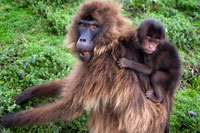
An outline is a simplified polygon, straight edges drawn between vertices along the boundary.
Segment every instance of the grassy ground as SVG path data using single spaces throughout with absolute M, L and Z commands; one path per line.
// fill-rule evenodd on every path
M 54 30 L 50 29 L 49 31 L 45 26 L 49 20 L 45 19 L 39 15 L 34 15 L 33 10 L 27 7 L 20 8 L 10 1 L 0 0 L 0 116 L 2 116 L 9 113 L 16 112 L 32 107 L 38 106 L 39 104 L 53 101 L 53 99 L 41 99 L 43 100 L 36 99 L 32 100 L 28 103 L 22 106 L 16 105 L 13 96 L 19 93 L 26 88 L 34 85 L 61 78 L 68 74 L 71 69 L 75 59 L 68 51 L 63 44 L 65 38 L 62 34 L 64 32 L 53 32 L 60 26 L 54 26 Z M 175 95 L 175 101 L 170 123 L 170 132 L 191 133 L 191 132 L 196 133 L 200 132 L 200 74 L 199 76 L 200 68 L 200 51 L 199 46 L 193 46 L 193 48 L 188 50 L 179 47 L 179 51 L 183 62 L 183 72 L 182 83 Z M 70 132 L 68 133 L 84 132 L 88 132 L 85 113 L 83 116 L 69 123 L 59 121 L 55 123 L 46 124 L 39 126 L 30 126 L 19 128 L 4 129 L 0 127 L 0 132 L 6 133 L 13 132 L 50 132 Z M 175 21 L 176 18 L 168 20 L 163 19 L 163 21 L 159 15 L 152 15 L 155 16 L 159 16 L 158 20 L 164 23 L 164 21 Z M 141 22 L 142 18 L 135 17 L 134 22 Z M 189 111 L 195 112 L 196 116 L 190 116 Z M 169 40 L 176 44 L 172 37 L 169 37 Z M 130 17 L 131 12 L 124 12 Z M 168 29 L 169 29 L 175 25 L 169 24 Z M 72 17 L 72 14 L 67 14 L 69 15 L 67 19 Z M 72 8 L 74 12 L 74 5 L 72 5 Z

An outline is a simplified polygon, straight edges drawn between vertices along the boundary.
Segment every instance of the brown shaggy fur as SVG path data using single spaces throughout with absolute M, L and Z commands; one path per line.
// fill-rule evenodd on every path
M 90 110 L 89 121 L 89 129 L 91 133 L 163 133 L 168 120 L 169 111 L 171 113 L 172 97 L 166 97 L 162 103 L 154 103 L 147 99 L 144 92 L 144 86 L 140 81 L 137 74 L 131 70 L 119 69 L 116 62 L 119 58 L 124 57 L 135 60 L 137 60 L 139 55 L 135 49 L 131 45 L 126 43 L 127 42 L 134 41 L 135 37 L 135 32 L 132 25 L 120 15 L 120 11 L 121 5 L 111 1 L 107 2 L 95 0 L 82 4 L 69 29 L 67 37 L 69 46 L 74 54 L 77 54 L 76 49 L 76 43 L 79 37 L 77 30 L 77 26 L 80 19 L 88 16 L 89 15 L 99 22 L 103 29 L 101 33 L 96 37 L 94 39 L 95 47 L 93 56 L 88 63 L 84 63 L 78 60 L 70 74 L 65 79 L 53 83 L 55 88 L 53 88 L 51 82 L 47 84 L 29 88 L 19 96 L 25 96 L 30 93 L 31 97 L 38 96 L 40 95 L 31 93 L 44 87 L 51 92 L 51 89 L 62 89 L 63 100 L 50 104 L 36 108 L 31 109 L 1 118 L 1 124 L 7 127 L 25 125 L 29 125 L 39 123 L 43 123 L 60 119 L 65 120 L 70 120 L 82 114 L 83 108 Z M 48 96 L 48 94 L 44 94 L 44 96 Z

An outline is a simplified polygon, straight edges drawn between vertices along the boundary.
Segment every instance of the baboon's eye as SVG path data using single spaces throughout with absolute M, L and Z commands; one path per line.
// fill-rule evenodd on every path
M 91 31 L 95 31 L 97 27 L 96 25 L 91 25 L 90 28 Z
M 85 29 L 86 28 L 85 24 L 81 23 L 80 26 L 81 29 Z

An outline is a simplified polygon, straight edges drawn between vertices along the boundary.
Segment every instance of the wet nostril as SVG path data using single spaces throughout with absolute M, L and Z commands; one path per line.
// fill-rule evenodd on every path
M 86 39 L 82 39 L 84 43 L 85 41 L 86 43 Z

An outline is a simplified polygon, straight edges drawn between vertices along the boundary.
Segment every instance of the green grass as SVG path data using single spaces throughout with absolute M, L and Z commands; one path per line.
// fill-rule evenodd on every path
M 185 89 L 181 90 L 178 90 L 180 91 L 176 94 L 175 103 L 173 108 L 173 112 L 171 117 L 170 126 L 170 132 L 181 133 L 199 133 L 200 129 L 199 123 L 200 121 L 200 116 L 199 118 L 200 112 L 200 93 L 194 89 Z M 192 111 L 196 113 L 197 115 L 197 117 L 193 117 L 189 115 L 189 111 Z M 199 77 L 198 81 L 200 79 Z

